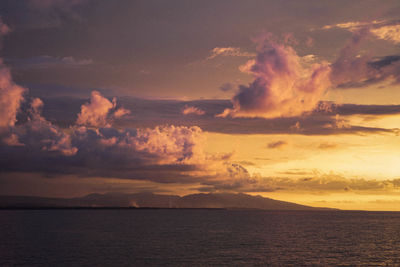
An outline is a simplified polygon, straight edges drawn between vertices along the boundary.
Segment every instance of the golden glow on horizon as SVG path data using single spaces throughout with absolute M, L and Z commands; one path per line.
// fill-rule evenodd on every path
M 301 170 L 311 173 L 317 171 L 321 173 L 332 173 L 342 174 L 348 177 L 353 177 L 371 179 L 392 179 L 400 177 L 400 139 L 392 134 L 352 135 L 320 136 L 285 135 L 229 135 L 208 133 L 207 151 L 211 153 L 220 152 L 228 153 L 234 151 L 233 160 L 244 165 L 252 173 L 258 173 L 262 176 L 271 176 L 276 177 L 289 176 L 285 173 L 291 170 Z M 280 148 L 268 149 L 267 144 L 278 140 L 284 140 L 287 144 Z

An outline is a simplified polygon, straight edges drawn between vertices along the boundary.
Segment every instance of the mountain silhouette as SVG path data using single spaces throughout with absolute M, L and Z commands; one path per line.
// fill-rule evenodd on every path
M 72 198 L 52 198 L 25 196 L 0 196 L 0 208 L 208 208 L 231 209 L 249 209 L 272 210 L 316 210 L 327 209 L 307 206 L 294 203 L 276 200 L 259 196 L 254 196 L 241 193 L 236 194 L 232 193 L 208 193 L 192 194 L 181 197 L 176 195 L 165 195 L 149 193 L 124 194 L 120 193 L 90 194 L 84 197 Z

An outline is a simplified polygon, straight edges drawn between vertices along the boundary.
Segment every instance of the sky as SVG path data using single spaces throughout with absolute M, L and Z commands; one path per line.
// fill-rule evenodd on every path
M 346 209 L 381 210 L 400 210 L 400 1 L 290 1 L 232 0 L 202 1 L 170 0 L 117 1 L 97 0 L 5 0 L 0 2 L 0 195 L 16 195 L 58 197 L 77 197 L 92 193 L 125 193 L 148 192 L 179 195 L 222 192 L 252 194 L 306 205 Z

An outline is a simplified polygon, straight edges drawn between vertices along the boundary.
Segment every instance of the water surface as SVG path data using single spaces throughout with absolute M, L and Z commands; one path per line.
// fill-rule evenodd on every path
M 164 209 L 146 210 L 0 210 L 0 266 L 189 266 L 244 266 L 270 265 L 274 266 L 323 265 L 348 266 L 360 265 L 377 266 L 400 266 L 400 213 L 390 212 L 300 211 L 250 211 L 228 210 L 168 210 Z

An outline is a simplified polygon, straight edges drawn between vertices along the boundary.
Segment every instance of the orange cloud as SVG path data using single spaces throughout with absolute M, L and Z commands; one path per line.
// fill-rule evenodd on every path
M 116 110 L 113 114 L 115 118 L 120 118 L 131 113 L 130 110 L 128 110 L 124 108 L 120 108 Z
M 191 114 L 200 115 L 204 115 L 205 113 L 205 111 L 197 107 L 192 106 L 188 106 L 186 104 L 183 110 L 182 109 L 182 114 L 186 115 Z

